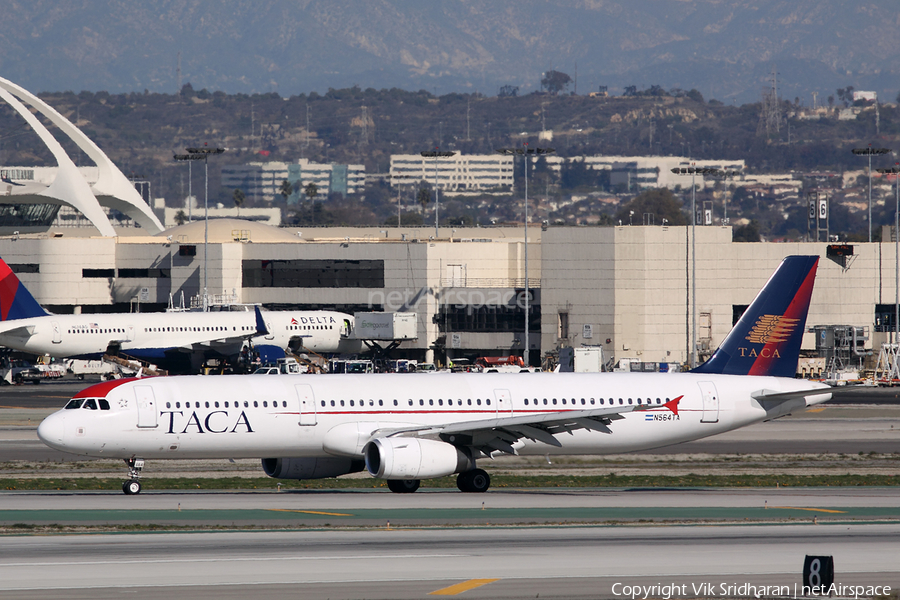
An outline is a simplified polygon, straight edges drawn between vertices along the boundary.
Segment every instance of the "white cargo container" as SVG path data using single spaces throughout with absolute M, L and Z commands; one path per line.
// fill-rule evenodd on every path
M 574 371 L 584 373 L 598 373 L 602 371 L 603 363 L 603 357 L 602 348 L 597 347 L 574 348 Z
M 417 338 L 417 328 L 416 313 L 363 312 L 359 312 L 354 314 L 354 335 L 356 339 L 389 341 L 394 340 L 413 340 Z

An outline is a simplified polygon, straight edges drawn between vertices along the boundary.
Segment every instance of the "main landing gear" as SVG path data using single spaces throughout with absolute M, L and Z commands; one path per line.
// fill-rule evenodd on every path
M 477 468 L 460 473 L 457 478 L 457 486 L 460 491 L 467 493 L 482 493 L 487 491 L 490 486 L 490 477 L 488 473 L 482 469 Z
M 129 468 L 129 480 L 124 482 L 122 488 L 123 492 L 127 495 L 138 495 L 141 491 L 141 485 L 139 480 L 144 463 L 143 459 L 132 458 L 130 459 L 124 459 Z

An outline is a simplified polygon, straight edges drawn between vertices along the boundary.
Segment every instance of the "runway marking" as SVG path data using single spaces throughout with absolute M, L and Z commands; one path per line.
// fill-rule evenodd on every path
M 429 593 L 429 595 L 439 595 L 450 596 L 457 595 L 469 590 L 474 589 L 497 581 L 500 579 L 473 579 L 437 590 Z
M 832 513 L 839 514 L 845 514 L 847 511 L 828 509 L 814 508 L 802 507 L 780 506 L 775 506 L 770 508 L 800 510 L 818 512 Z
M 811 413 L 818 413 L 823 411 L 826 410 L 826 407 L 817 407 L 819 408 L 809 409 L 804 412 Z
M 351 514 L 330 512 L 317 511 L 305 510 L 281 509 L 266 509 L 273 512 L 283 512 L 300 513 L 321 515 L 332 516 L 340 516 L 349 517 L 355 515 Z

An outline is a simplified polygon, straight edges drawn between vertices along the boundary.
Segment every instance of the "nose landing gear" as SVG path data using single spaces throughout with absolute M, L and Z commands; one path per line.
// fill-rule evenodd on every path
M 129 480 L 124 482 L 122 487 L 123 491 L 126 495 L 138 495 L 141 491 L 141 484 L 139 480 L 144 463 L 144 459 L 134 458 L 129 459 L 124 459 L 129 468 Z

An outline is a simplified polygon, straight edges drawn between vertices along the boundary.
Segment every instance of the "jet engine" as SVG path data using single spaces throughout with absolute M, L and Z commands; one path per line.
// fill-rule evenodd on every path
M 302 480 L 328 478 L 362 471 L 365 467 L 364 461 L 358 459 L 331 457 L 300 457 L 298 458 L 272 458 L 262 459 L 262 466 L 265 473 L 270 477 L 281 479 L 293 479 Z
M 364 451 L 366 468 L 373 477 L 400 480 L 434 478 L 468 470 L 474 468 L 474 461 L 464 452 L 451 444 L 440 441 L 406 437 L 375 439 L 367 444 Z

